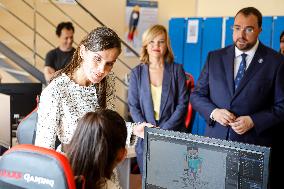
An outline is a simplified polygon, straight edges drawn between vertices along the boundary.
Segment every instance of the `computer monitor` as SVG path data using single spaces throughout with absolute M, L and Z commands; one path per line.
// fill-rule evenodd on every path
M 230 189 L 264 189 L 268 188 L 268 172 L 270 152 L 270 148 L 234 142 L 193 135 L 185 133 L 163 130 L 155 128 L 146 128 L 144 140 L 144 148 L 143 177 L 142 188 L 145 189 Z
M 9 95 L 1 94 L 0 92 L 0 102 L 1 106 L 0 115 L 0 157 L 4 150 L 9 148 L 10 146 L 10 137 L 11 139 L 10 132 L 10 126 L 11 128 L 10 119 L 10 97 Z
M 3 109 L 0 111 L 10 111 L 10 139 L 9 146 L 12 146 L 12 136 L 15 136 L 15 133 L 12 133 L 12 129 L 16 130 L 16 127 L 21 118 L 25 117 L 27 115 L 35 108 L 37 104 L 36 97 L 41 94 L 42 88 L 42 84 L 40 83 L 1 83 L 0 86 L 0 93 L 11 96 L 10 97 L 10 110 L 8 109 Z M 4 138 L 6 140 L 8 133 L 0 133 L 0 141 Z M 13 129 L 12 126 L 16 126 Z

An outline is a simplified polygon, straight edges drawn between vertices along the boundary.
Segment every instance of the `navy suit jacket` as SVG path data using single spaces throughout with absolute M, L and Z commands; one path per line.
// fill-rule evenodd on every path
M 160 109 L 159 121 L 156 123 L 154 115 L 153 101 L 152 100 L 150 85 L 149 68 L 148 64 L 141 64 L 135 67 L 132 71 L 130 76 L 128 94 L 128 102 L 130 113 L 134 122 L 147 122 L 158 126 L 163 129 L 172 130 L 178 130 L 185 125 L 185 116 L 187 112 L 188 103 L 189 99 L 189 91 L 186 86 L 186 77 L 182 65 L 165 63 L 164 68 Z M 143 140 L 140 139 L 137 144 L 136 149 L 137 156 L 142 155 L 143 153 Z M 142 164 L 138 162 L 141 170 Z
M 235 54 L 234 45 L 215 51 L 209 53 L 204 67 L 193 92 L 192 92 L 190 100 L 194 109 L 200 113 L 207 120 L 207 125 L 205 131 L 206 136 L 223 139 L 229 139 L 235 141 L 267 146 L 271 146 L 274 134 L 280 131 L 281 127 L 283 127 L 284 111 L 284 58 L 278 53 L 260 43 L 250 65 L 246 71 L 244 76 L 241 81 L 239 86 L 234 92 L 234 60 Z M 243 135 L 236 134 L 230 127 L 226 127 L 216 122 L 209 126 L 211 112 L 216 108 L 223 108 L 228 110 L 238 116 L 249 116 L 253 119 L 254 127 Z

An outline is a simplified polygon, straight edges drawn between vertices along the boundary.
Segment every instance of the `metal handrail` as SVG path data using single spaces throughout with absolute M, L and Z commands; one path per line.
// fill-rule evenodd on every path
M 17 53 L 0 41 L 0 45 L 1 53 L 5 56 L 7 57 L 14 62 L 19 66 L 25 70 L 26 72 L 30 73 L 37 79 L 42 83 L 45 83 L 45 79 L 43 73 L 34 66 L 30 64 L 31 63 L 27 61 L 22 57 L 17 54 Z
M 80 24 L 73 19 L 64 11 L 59 7 L 51 1 L 52 5 L 54 6 L 67 17 L 73 22 L 77 25 L 84 31 L 86 32 L 84 33 L 88 33 Z M 36 9 L 36 13 L 40 16 L 46 21 L 54 27 L 56 28 L 56 25 L 54 24 L 47 18 L 39 12 Z M 119 58 L 117 59 L 126 67 L 130 70 L 132 69 L 129 65 Z M 24 3 L 32 9 L 34 8 L 28 3 L 24 0 L 22 0 Z M 105 26 L 101 21 L 96 18 L 95 20 L 99 22 L 102 26 Z M 78 45 L 78 42 L 77 44 L 74 40 L 75 45 L 79 46 Z M 124 84 L 126 85 L 125 82 Z M 130 46 L 129 48 L 131 48 Z M 137 53 L 136 51 L 135 53 Z
M 67 17 L 80 28 L 86 33 L 90 33 L 86 30 L 77 22 L 70 16 L 58 6 L 53 2 L 51 1 L 53 0 L 49 0 L 49 2 L 61 12 Z
M 49 19 L 39 12 L 40 11 L 35 10 L 36 13 L 47 22 L 55 28 L 58 27 L 56 25 L 52 23 Z M 32 9 L 33 9 L 33 6 L 29 4 L 29 3 L 24 0 L 22 0 L 26 5 Z M 76 46 L 78 46 L 78 43 L 75 41 L 73 41 Z
M 24 21 L 19 17 L 16 15 L 14 13 L 4 6 L 1 6 L 3 9 L 12 15 L 26 26 L 33 31 L 34 31 L 34 30 L 35 29 L 30 26 Z M 38 35 L 46 42 L 54 48 L 55 48 L 55 45 L 54 45 L 43 36 L 39 33 L 36 31 L 35 30 L 36 34 Z
M 125 83 L 126 82 L 116 76 L 117 79 L 123 84 L 127 87 L 128 85 Z
M 127 106 L 129 105 L 122 99 L 118 96 L 116 96 L 116 98 L 126 105 Z
M 24 43 L 24 42 L 14 35 L 9 31 L 1 25 L 0 26 L 1 28 L 10 35 L 14 38 L 24 46 L 30 50 L 31 51 L 35 51 L 33 49 Z M 44 59 L 41 55 L 36 52 L 36 54 L 40 59 L 44 61 Z
M 86 35 L 88 33 L 87 30 L 86 30 L 77 22 L 71 17 L 63 10 L 53 2 L 50 0 L 48 1 L 61 12 L 80 28 L 84 31 L 85 31 Z M 83 10 L 89 14 L 93 18 L 102 26 L 104 26 L 106 25 L 102 22 L 86 9 L 83 5 L 79 4 L 80 7 L 84 9 Z M 123 41 L 122 42 L 125 46 L 126 44 L 126 47 L 130 49 L 135 55 L 139 57 L 139 54 L 127 44 Z M 117 59 L 126 67 L 130 70 L 131 70 L 131 67 L 122 60 L 119 58 Z M 76 2 L 78 3 L 77 0 Z

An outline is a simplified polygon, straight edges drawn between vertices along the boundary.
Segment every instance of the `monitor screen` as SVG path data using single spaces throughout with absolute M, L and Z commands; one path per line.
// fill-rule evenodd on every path
M 0 92 L 0 101 L 1 105 L 0 116 L 0 153 L 0 157 L 6 148 L 7 150 L 10 146 L 10 137 L 11 139 L 10 132 L 10 111 L 10 97 L 9 95 L 1 94 Z M 5 148 L 2 148 L 3 147 Z
M 10 139 L 9 146 L 13 145 L 12 144 L 12 137 L 15 136 L 16 128 L 19 121 L 27 115 L 36 107 L 37 103 L 36 99 L 37 95 L 40 95 L 42 90 L 42 84 L 40 83 L 1 83 L 0 86 L 0 93 L 10 96 L 10 111 L 9 113 L 10 117 L 10 128 L 5 130 L 10 131 Z M 8 133 L 4 132 L 6 133 L 0 133 L 0 140 L 7 137 Z M 9 110 L 9 109 L 5 109 L 0 111 L 9 111 Z
M 151 128 L 147 128 L 145 133 L 144 144 L 143 180 L 142 189 L 182 189 L 186 188 L 191 189 L 264 189 L 268 188 L 268 170 L 269 164 L 270 148 L 216 139 L 177 132 Z

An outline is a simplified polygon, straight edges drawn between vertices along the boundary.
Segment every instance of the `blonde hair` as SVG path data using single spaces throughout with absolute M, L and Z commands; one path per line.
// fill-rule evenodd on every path
M 173 63 L 174 59 L 174 57 L 172 49 L 170 44 L 170 40 L 166 29 L 164 26 L 160 25 L 153 25 L 153 26 L 149 28 L 143 33 L 142 40 L 142 48 L 140 56 L 140 61 L 143 63 L 148 64 L 149 62 L 149 55 L 147 51 L 147 45 L 157 36 L 161 34 L 165 34 L 166 40 L 165 38 L 166 42 L 167 49 L 165 54 L 165 58 L 168 63 Z

